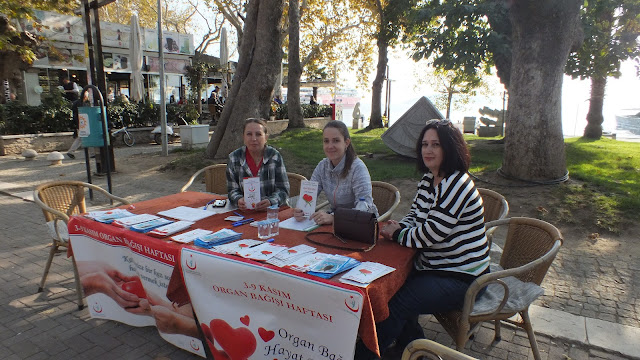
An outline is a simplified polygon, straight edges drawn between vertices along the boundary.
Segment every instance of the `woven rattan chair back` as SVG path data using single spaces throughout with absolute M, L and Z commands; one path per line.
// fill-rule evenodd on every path
M 308 179 L 302 175 L 295 173 L 287 172 L 287 175 L 290 187 L 289 193 L 289 197 L 294 197 L 300 195 L 301 181 L 306 180 Z
M 492 190 L 484 188 L 477 188 L 483 200 L 484 208 L 484 216 L 485 222 L 487 222 L 501 219 L 506 218 L 509 212 L 509 206 L 507 201 L 504 196 Z
M 419 339 L 413 341 L 407 345 L 402 355 L 402 360 L 417 360 L 421 359 L 432 360 L 477 360 L 477 359 L 433 341 L 425 339 Z
M 385 221 L 389 219 L 396 208 L 399 205 L 401 196 L 399 190 L 394 185 L 380 181 L 372 181 L 372 195 L 374 203 L 378 209 L 379 214 L 378 221 Z
M 86 212 L 85 195 L 84 193 L 85 189 L 82 182 L 68 181 L 61 181 L 41 185 L 36 189 L 39 200 L 46 204 L 50 207 L 63 213 L 69 216 Z M 57 217 L 54 214 L 42 208 L 43 214 L 47 222 L 52 221 Z
M 203 182 L 204 182 L 206 191 L 217 194 L 224 195 L 228 193 L 227 189 L 226 168 L 226 164 L 214 164 L 201 169 L 194 173 L 185 185 L 180 190 L 180 192 L 185 192 L 192 184 L 197 177 L 204 173 Z

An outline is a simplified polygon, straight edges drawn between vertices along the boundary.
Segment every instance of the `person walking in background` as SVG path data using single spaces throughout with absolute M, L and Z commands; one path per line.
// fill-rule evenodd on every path
M 63 92 L 64 92 L 64 97 L 69 101 L 73 103 L 74 101 L 78 100 L 80 92 L 79 86 L 74 82 L 70 80 L 68 75 L 64 74 L 60 79 Z
M 286 205 L 290 188 L 284 161 L 280 153 L 274 148 L 267 144 L 268 136 L 266 123 L 264 119 L 250 118 L 245 121 L 243 132 L 244 146 L 234 151 L 229 155 L 226 172 L 228 193 L 228 198 L 232 205 L 237 205 L 240 210 L 247 210 L 247 204 L 245 203 L 243 179 L 253 177 L 260 177 L 260 191 L 261 201 L 257 203 L 255 209 L 262 212 L 272 205 Z
M 73 102 L 72 107 L 72 120 L 74 128 L 74 132 L 73 134 L 74 140 L 71 146 L 67 152 L 67 156 L 72 159 L 75 159 L 75 155 L 73 153 L 79 148 L 81 144 L 81 140 L 78 134 L 79 122 L 78 111 L 78 107 L 83 106 L 90 106 L 89 92 L 85 90 L 83 98 L 83 102 L 79 99 Z
M 316 167 L 310 180 L 318 182 L 318 194 L 323 190 L 329 202 L 331 210 L 327 212 L 319 211 L 313 213 L 310 218 L 320 225 L 333 223 L 334 219 L 333 213 L 336 208 L 355 208 L 356 202 L 363 197 L 371 212 L 378 216 L 378 211 L 373 202 L 371 181 L 368 169 L 362 160 L 358 158 L 352 143 L 346 125 L 340 121 L 333 120 L 326 124 L 323 130 L 323 149 L 326 156 Z M 294 208 L 294 217 L 298 222 L 304 220 L 304 213 L 302 209 Z

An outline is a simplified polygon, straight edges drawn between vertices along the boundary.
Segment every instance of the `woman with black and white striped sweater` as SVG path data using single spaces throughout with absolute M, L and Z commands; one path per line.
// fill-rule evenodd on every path
M 390 220 L 380 233 L 387 239 L 397 242 L 401 245 L 419 250 L 413 272 L 389 303 L 389 318 L 377 324 L 378 343 L 382 353 L 397 339 L 396 346 L 401 350 L 411 341 L 424 335 L 417 321 L 418 315 L 449 311 L 461 308 L 467 288 L 479 276 L 489 271 L 489 249 L 484 227 L 484 210 L 481 197 L 468 173 L 470 156 L 462 134 L 447 120 L 429 120 L 421 133 L 416 148 L 418 170 L 425 173 L 420 183 L 410 211 L 400 222 Z M 375 355 L 359 343 L 356 349 L 356 359 L 376 359 Z

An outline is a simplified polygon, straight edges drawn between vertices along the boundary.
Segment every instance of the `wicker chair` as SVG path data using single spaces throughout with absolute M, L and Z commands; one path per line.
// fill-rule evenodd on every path
M 372 181 L 372 195 L 374 203 L 377 207 L 380 215 L 377 221 L 387 221 L 399 204 L 401 198 L 399 190 L 395 186 L 385 182 L 379 181 Z
M 466 293 L 463 308 L 459 311 L 434 314 L 436 318 L 454 340 L 458 351 L 462 351 L 467 341 L 477 330 L 483 321 L 495 321 L 495 341 L 499 341 L 501 320 L 525 329 L 528 335 L 534 358 L 541 359 L 528 313 L 529 305 L 543 292 L 539 286 L 543 280 L 563 241 L 562 235 L 556 227 L 544 221 L 530 218 L 515 217 L 486 223 L 487 228 L 504 225 L 508 226 L 507 235 L 499 265 L 502 269 L 481 276 L 472 283 Z M 476 300 L 477 293 L 486 286 L 487 290 Z M 508 319 L 517 314 L 521 315 L 518 319 Z
M 424 339 L 419 339 L 413 341 L 407 345 L 402 355 L 402 360 L 416 360 L 420 359 L 439 360 L 477 360 L 477 359 L 445 346 L 430 340 Z
M 308 179 L 302 175 L 295 173 L 287 172 L 288 181 L 290 186 L 289 197 L 294 197 L 300 195 L 301 181 L 306 180 Z
M 506 218 L 509 212 L 509 206 L 507 200 L 500 194 L 492 190 L 484 188 L 477 188 L 483 200 L 484 208 L 484 216 L 485 222 L 489 222 Z M 489 246 L 491 247 L 493 236 L 493 234 L 497 228 L 494 227 L 487 230 L 486 235 L 489 241 Z
M 71 215 L 86 213 L 85 196 L 85 190 L 88 189 L 102 194 L 112 201 L 115 200 L 123 204 L 130 204 L 127 200 L 113 195 L 98 186 L 78 181 L 55 181 L 40 185 L 34 191 L 33 195 L 34 201 L 42 210 L 52 239 L 52 243 L 41 281 L 39 285 L 38 292 L 42 292 L 55 253 L 58 252 L 60 247 L 68 247 L 69 236 L 67 229 L 67 224 Z M 80 285 L 78 272 L 74 258 L 72 257 L 73 268 L 79 309 L 83 309 L 82 292 Z
M 227 189 L 226 168 L 226 164 L 214 164 L 201 169 L 194 173 L 185 185 L 180 190 L 180 192 L 185 192 L 192 184 L 197 177 L 204 172 L 204 182 L 206 187 L 206 191 L 209 192 L 222 195 L 227 195 L 228 191 Z

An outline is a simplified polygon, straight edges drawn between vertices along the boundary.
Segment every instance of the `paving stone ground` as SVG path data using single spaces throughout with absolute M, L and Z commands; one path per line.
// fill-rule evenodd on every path
M 40 182 L 56 179 L 86 180 L 82 157 L 78 160 L 65 162 L 62 167 L 49 167 L 46 161 L 38 159 L 28 163 L 16 157 L 0 157 L 0 237 L 0 359 L 195 359 L 199 358 L 165 342 L 154 327 L 137 328 L 110 321 L 91 319 L 86 309 L 78 311 L 71 263 L 63 252 L 55 257 L 43 293 L 36 293 L 49 249 L 49 242 L 41 212 L 34 203 L 7 194 L 31 189 Z M 547 293 L 537 304 L 580 315 L 638 327 L 640 310 L 639 290 L 638 261 L 622 261 L 617 258 L 583 258 L 578 254 L 564 253 L 562 249 L 544 284 Z M 468 342 L 464 352 L 480 359 L 532 359 L 525 331 L 502 327 L 502 341 L 493 344 L 493 325 L 485 324 L 473 340 Z M 184 178 L 165 177 L 153 172 L 145 174 L 120 171 L 113 177 L 114 193 L 138 201 L 177 192 L 191 174 L 184 174 Z M 539 334 L 537 338 L 543 359 L 634 359 L 620 354 L 614 349 L 606 349 L 579 342 L 563 341 Z M 453 346 L 453 341 L 431 316 L 421 318 L 426 337 L 448 346 Z M 126 162 L 130 157 L 147 156 L 152 162 L 160 147 L 137 147 L 115 151 L 119 162 Z M 106 188 L 106 178 L 94 178 L 93 182 Z

